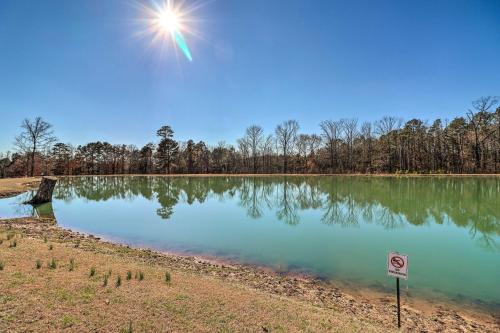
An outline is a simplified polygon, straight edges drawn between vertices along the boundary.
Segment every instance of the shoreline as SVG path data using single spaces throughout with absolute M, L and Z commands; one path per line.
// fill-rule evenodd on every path
M 181 250 L 164 250 L 151 248 L 146 245 L 133 245 L 119 239 L 108 238 L 104 235 L 96 235 L 88 233 L 82 230 L 73 230 L 69 228 L 59 227 L 55 221 L 57 227 L 72 234 L 93 238 L 104 243 L 131 248 L 136 250 L 150 252 L 172 257 L 177 257 L 189 260 L 193 260 L 201 264 L 215 265 L 222 267 L 227 267 L 235 270 L 252 271 L 267 274 L 272 277 L 280 277 L 288 279 L 306 281 L 312 285 L 320 287 L 331 288 L 344 293 L 352 297 L 355 295 L 365 300 L 376 302 L 383 300 L 384 303 L 395 304 L 395 289 L 389 288 L 391 291 L 379 287 L 363 285 L 353 282 L 342 280 L 333 280 L 305 271 L 280 270 L 264 264 L 251 262 L 242 262 L 236 259 L 225 258 L 207 254 L 192 252 L 184 252 Z M 465 304 L 455 301 L 451 298 L 444 295 L 423 296 L 405 295 L 405 291 L 402 289 L 401 294 L 406 300 L 409 305 L 417 310 L 428 313 L 432 313 L 433 308 L 442 306 L 460 312 L 470 315 L 476 314 L 482 317 L 498 315 L 496 319 L 500 329 L 500 313 L 494 312 L 498 309 L 500 312 L 500 303 L 493 305 L 492 304 L 480 305 L 473 303 L 471 299 L 465 299 Z M 0 217 L 0 224 L 2 220 Z
M 392 173 L 375 173 L 371 174 L 363 173 L 325 173 L 311 174 L 289 173 L 270 173 L 254 174 L 250 173 L 232 174 L 223 173 L 223 174 L 218 173 L 210 174 L 165 174 L 154 173 L 150 174 L 109 174 L 95 175 L 91 174 L 73 175 L 60 175 L 55 177 L 109 177 L 118 176 L 122 177 L 124 176 L 141 177 L 139 176 L 148 177 L 310 177 L 359 177 L 403 177 L 463 177 L 500 177 L 500 173 L 488 174 L 450 174 L 442 173 L 444 174 L 435 173 L 431 174 L 415 173 L 400 174 Z
M 70 244 L 78 243 L 79 249 L 93 253 L 103 253 L 116 252 L 132 260 L 138 259 L 150 265 L 160 265 L 201 276 L 208 276 L 219 279 L 228 284 L 235 284 L 280 297 L 287 297 L 345 314 L 366 319 L 372 322 L 388 327 L 394 327 L 395 305 L 394 295 L 362 288 L 347 290 L 335 283 L 311 276 L 277 272 L 269 268 L 235 262 L 231 262 L 218 258 L 185 255 L 170 252 L 131 247 L 127 245 L 59 227 L 53 219 L 17 218 L 15 219 L 0 219 L 0 227 L 9 227 L 20 231 L 26 237 L 38 239 L 49 238 L 59 243 Z M 472 309 L 458 308 L 449 303 L 431 302 L 414 297 L 409 297 L 403 291 L 402 298 L 402 317 L 403 327 L 409 331 L 418 330 L 438 331 L 442 329 L 451 330 L 494 332 L 500 329 L 500 316 Z

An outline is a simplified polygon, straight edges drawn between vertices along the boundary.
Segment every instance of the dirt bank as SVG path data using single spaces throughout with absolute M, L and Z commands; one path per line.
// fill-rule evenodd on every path
M 10 178 L 0 179 L 0 198 L 4 198 L 16 195 L 24 192 L 30 189 L 33 189 L 37 187 L 41 179 L 40 177 L 27 177 L 23 178 Z
M 395 307 L 391 299 L 384 297 L 377 299 L 353 296 L 322 280 L 281 275 L 249 266 L 235 264 L 227 265 L 191 257 L 186 257 L 127 247 L 59 228 L 51 220 L 23 219 L 0 220 L 0 259 L 5 267 L 0 273 L 0 318 L 0 331 L 52 331 L 65 328 L 76 331 L 118 331 L 131 323 L 136 331 L 249 331 L 254 332 L 293 331 L 388 332 L 395 326 Z M 403 329 L 407 331 L 458 332 L 499 332 L 500 320 L 491 315 L 462 312 L 438 305 L 424 311 L 413 307 L 403 297 Z M 126 279 L 128 269 L 135 275 L 139 270 L 145 273 L 144 281 Z M 111 270 L 108 285 L 104 287 L 104 277 Z M 165 282 L 165 272 L 169 272 L 172 278 L 171 282 Z M 57 268 L 49 268 L 52 258 L 57 262 Z M 96 267 L 96 274 L 89 278 L 91 267 Z M 42 260 L 42 268 L 36 269 L 36 260 Z M 118 276 L 121 276 L 121 286 L 116 286 Z M 70 259 L 74 269 L 70 271 Z M 11 248 L 14 239 L 17 245 Z

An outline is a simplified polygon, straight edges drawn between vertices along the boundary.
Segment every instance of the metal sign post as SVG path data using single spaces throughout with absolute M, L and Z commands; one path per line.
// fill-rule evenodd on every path
M 400 313 L 400 283 L 399 278 L 396 278 L 397 290 L 397 316 L 398 328 L 402 327 L 401 326 Z
M 401 326 L 400 307 L 400 278 L 407 279 L 408 277 L 408 255 L 399 254 L 398 252 L 390 252 L 388 255 L 387 271 L 389 276 L 396 277 L 397 301 L 397 314 L 398 328 L 402 327 Z

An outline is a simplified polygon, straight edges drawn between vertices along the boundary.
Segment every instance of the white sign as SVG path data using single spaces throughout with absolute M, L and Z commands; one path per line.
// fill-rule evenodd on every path
M 399 278 L 408 279 L 408 256 L 406 255 L 400 254 L 396 252 L 390 252 L 388 255 L 387 269 L 388 275 L 393 276 Z

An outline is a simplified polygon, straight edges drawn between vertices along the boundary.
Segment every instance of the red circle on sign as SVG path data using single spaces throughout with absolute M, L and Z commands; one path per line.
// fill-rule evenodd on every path
M 402 268 L 404 266 L 404 262 L 403 258 L 402 258 L 398 256 L 395 256 L 391 258 L 391 263 L 394 267 L 398 268 Z

